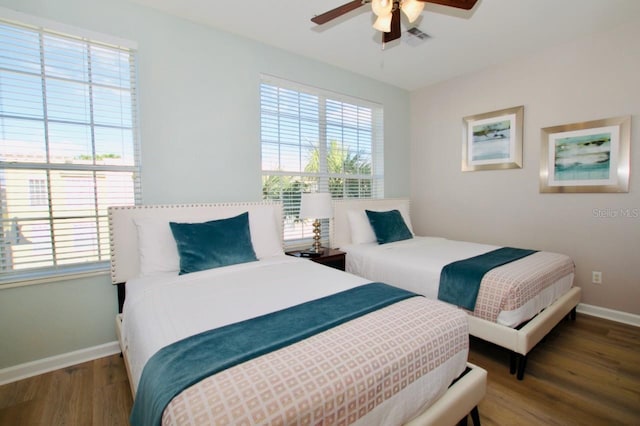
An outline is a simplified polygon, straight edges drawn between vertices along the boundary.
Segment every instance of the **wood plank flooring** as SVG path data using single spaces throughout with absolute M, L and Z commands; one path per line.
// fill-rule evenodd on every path
M 508 373 L 508 351 L 476 339 L 471 342 L 470 361 L 488 370 L 489 384 L 486 397 L 479 407 L 483 426 L 506 425 L 640 425 L 640 328 L 579 314 L 576 321 L 563 321 L 530 353 L 524 380 L 518 381 Z
M 487 395 L 479 407 L 482 425 L 640 425 L 640 328 L 625 325 L 579 314 L 576 322 L 562 321 L 543 342 L 530 353 L 524 381 L 517 381 L 508 371 L 509 354 L 506 350 L 475 339 L 471 342 L 470 361 L 487 369 L 489 376 Z M 0 425 L 25 426 L 81 425 L 110 426 L 126 425 L 132 401 L 123 361 L 118 355 L 114 355 L 2 386 L 0 386 Z
M 131 396 L 123 360 L 117 354 L 109 357 L 99 359 L 5 385 L 0 386 L 0 425 L 5 426 L 74 426 L 79 425 L 109 426 L 128 425 L 128 417 L 132 404 Z

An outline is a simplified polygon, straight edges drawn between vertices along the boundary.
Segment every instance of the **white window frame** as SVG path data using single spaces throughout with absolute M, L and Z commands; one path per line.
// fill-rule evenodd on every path
M 313 235 L 310 221 L 300 221 L 299 214 L 300 192 L 332 192 L 332 198 L 384 198 L 384 157 L 383 106 L 377 103 L 294 82 L 268 75 L 261 75 L 260 84 L 261 125 L 260 140 L 261 138 L 263 198 L 283 201 L 285 218 L 284 229 L 284 242 L 286 248 L 301 248 L 309 245 Z M 292 133 L 283 130 L 288 134 L 280 136 L 279 131 L 273 131 L 273 121 L 281 119 L 296 122 L 296 118 L 285 111 L 274 112 L 274 101 L 283 109 L 281 102 L 262 92 L 265 84 L 272 93 L 274 88 L 299 95 L 308 95 L 317 99 L 317 134 L 313 131 L 313 137 L 318 141 L 302 140 L 310 136 L 303 131 L 303 118 L 299 118 L 298 124 L 300 128 Z M 333 141 L 349 156 L 358 155 L 357 148 L 353 149 L 353 136 L 363 130 L 371 140 L 365 157 L 370 160 L 368 173 L 336 173 L 329 170 L 327 158 Z M 306 146 L 318 150 L 319 172 L 307 172 L 301 163 L 298 170 L 286 169 L 282 171 L 282 160 L 278 163 L 280 167 L 271 167 L 265 163 L 265 157 L 271 157 L 275 154 L 265 154 L 266 150 L 280 149 L 284 144 L 293 149 L 299 148 L 301 160 Z M 336 137 L 336 125 L 328 116 L 328 105 L 338 106 L 341 102 L 348 109 L 367 112 L 370 119 L 370 127 L 361 128 L 360 120 L 357 125 L 344 124 L 342 137 Z M 267 179 L 276 179 L 277 177 L 298 183 L 298 188 L 286 193 L 266 190 L 265 183 Z M 371 187 L 362 192 L 346 184 L 341 190 L 330 189 L 330 182 L 352 181 L 368 183 Z M 329 221 L 322 219 L 322 244 L 328 246 Z M 306 108 L 316 111 L 315 102 L 309 107 L 305 102 L 304 97 L 300 96 L 299 110 Z M 271 117 L 269 123 L 265 125 L 265 116 Z M 332 131 L 327 124 L 331 123 Z M 315 117 L 309 120 L 315 122 Z
M 49 222 L 50 243 L 53 258 L 49 264 L 41 267 L 39 262 L 17 266 L 13 260 L 13 246 L 32 244 L 39 232 L 33 218 L 13 217 L 4 194 L 0 200 L 0 286 L 9 287 L 74 277 L 102 274 L 109 270 L 109 252 L 107 218 L 107 199 L 100 199 L 100 193 L 111 195 L 122 193 L 122 198 L 117 198 L 115 204 L 139 204 L 141 200 L 139 131 L 137 103 L 136 58 L 137 43 L 131 41 L 70 26 L 0 7 L 0 23 L 21 28 L 39 34 L 40 38 L 46 37 L 86 44 L 88 50 L 98 48 L 121 53 L 129 57 L 129 78 L 130 92 L 131 125 L 126 127 L 126 131 L 131 133 L 132 146 L 127 146 L 133 153 L 132 163 L 101 161 L 96 148 L 95 130 L 101 126 L 93 121 L 93 108 L 96 101 L 92 98 L 91 122 L 85 123 L 91 134 L 92 153 L 90 161 L 67 164 L 48 160 L 51 152 L 47 141 L 49 137 L 45 90 L 43 90 L 44 116 L 40 119 L 35 119 L 33 123 L 42 123 L 45 129 L 46 161 L 16 161 L 0 156 L 0 182 L 4 190 L 16 187 L 7 186 L 7 182 L 21 182 L 17 178 L 5 178 L 22 172 L 25 176 L 24 189 L 26 200 L 23 207 L 13 209 L 28 213 L 29 207 L 43 209 L 48 212 L 39 223 Z M 88 187 L 94 193 L 93 214 L 74 215 L 73 209 L 63 215 L 53 215 L 52 189 L 51 176 L 62 176 L 66 174 L 72 182 L 76 175 L 89 176 Z M 92 253 L 85 258 L 71 254 L 65 261 L 56 255 L 56 248 L 59 244 L 52 223 L 65 220 L 71 237 L 67 236 L 64 249 Z M 41 179 L 44 175 L 47 192 L 45 206 L 29 205 L 29 181 Z M 113 187 L 106 192 L 100 187 L 109 176 L 119 176 L 118 182 L 125 182 L 126 187 L 122 190 Z M 90 79 L 87 85 L 90 91 L 94 88 L 110 88 Z M 43 80 L 48 77 L 43 66 L 40 76 Z M 89 59 L 84 71 L 91 72 Z M 25 178 L 33 170 L 33 176 Z M 76 238 L 76 233 L 85 235 Z M 0 109 L 0 120 L 4 117 Z M 45 49 L 41 43 L 41 53 Z M 31 228 L 28 223 L 35 224 Z

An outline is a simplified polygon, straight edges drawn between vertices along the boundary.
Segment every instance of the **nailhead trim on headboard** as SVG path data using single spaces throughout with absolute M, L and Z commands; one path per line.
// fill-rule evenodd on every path
M 129 216 L 133 219 L 140 212 L 147 212 L 157 210 L 204 209 L 214 209 L 235 208 L 237 207 L 251 209 L 251 207 L 270 206 L 280 207 L 280 226 L 282 230 L 284 218 L 282 214 L 282 203 L 274 201 L 257 201 L 255 202 L 237 202 L 215 203 L 170 204 L 149 205 L 127 206 L 112 206 L 108 208 L 109 232 L 110 236 L 109 238 L 111 254 L 111 276 L 113 284 L 118 284 L 118 268 L 117 259 L 119 254 L 117 251 L 115 222 L 114 215 L 132 213 Z M 136 245 L 136 236 L 125 235 L 125 238 L 134 238 L 132 244 Z

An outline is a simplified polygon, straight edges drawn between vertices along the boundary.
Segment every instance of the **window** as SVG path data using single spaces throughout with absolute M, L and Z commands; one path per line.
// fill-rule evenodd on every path
M 131 47 L 99 42 L 92 37 L 68 35 L 42 28 L 40 24 L 30 25 L 0 19 L 0 283 L 102 269 L 108 267 L 109 249 L 107 207 L 111 205 L 134 205 L 140 194 L 135 85 L 135 52 Z
M 44 179 L 29 179 L 29 194 L 30 206 L 42 206 L 47 204 L 47 191 L 45 181 Z
M 292 246 L 306 244 L 312 236 L 312 226 L 299 220 L 300 193 L 305 192 L 330 192 L 333 198 L 383 198 L 383 156 L 382 107 L 377 104 L 269 77 L 263 77 L 261 84 L 261 133 L 263 198 L 282 201 L 285 215 L 284 233 L 285 245 Z M 324 220 L 322 236 L 328 236 L 328 221 Z

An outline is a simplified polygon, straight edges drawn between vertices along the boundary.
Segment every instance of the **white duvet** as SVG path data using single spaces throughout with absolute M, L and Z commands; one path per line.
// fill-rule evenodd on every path
M 372 281 L 306 260 L 282 255 L 258 261 L 179 276 L 175 274 L 166 274 L 129 280 L 126 285 L 127 292 L 122 317 L 121 345 L 126 352 L 132 386 L 136 389 L 145 364 L 154 353 L 163 347 L 194 334 L 285 308 L 364 284 Z M 447 388 L 433 389 L 435 383 L 447 383 L 463 371 L 467 360 L 467 351 L 461 351 L 379 406 L 356 423 L 360 426 L 383 423 L 393 418 L 405 422 L 444 393 Z M 423 389 L 432 389 L 432 400 L 420 400 L 426 393 Z
M 145 363 L 157 351 L 163 347 L 194 334 L 261 315 L 325 296 L 369 282 L 368 280 L 301 259 L 282 255 L 259 261 L 208 270 L 181 276 L 172 273 L 134 279 L 127 282 L 122 324 L 122 339 L 129 356 L 129 367 L 135 389 Z
M 453 262 L 475 256 L 500 248 L 497 246 L 452 240 L 438 237 L 428 237 L 416 236 L 411 239 L 384 244 L 368 243 L 344 246 L 340 249 L 346 252 L 346 271 L 376 281 L 380 281 L 406 289 L 433 299 L 437 299 L 441 271 L 444 266 Z M 571 288 L 573 280 L 573 273 L 546 288 L 538 295 L 516 310 L 500 312 L 496 323 L 510 327 L 514 327 L 531 318 Z

